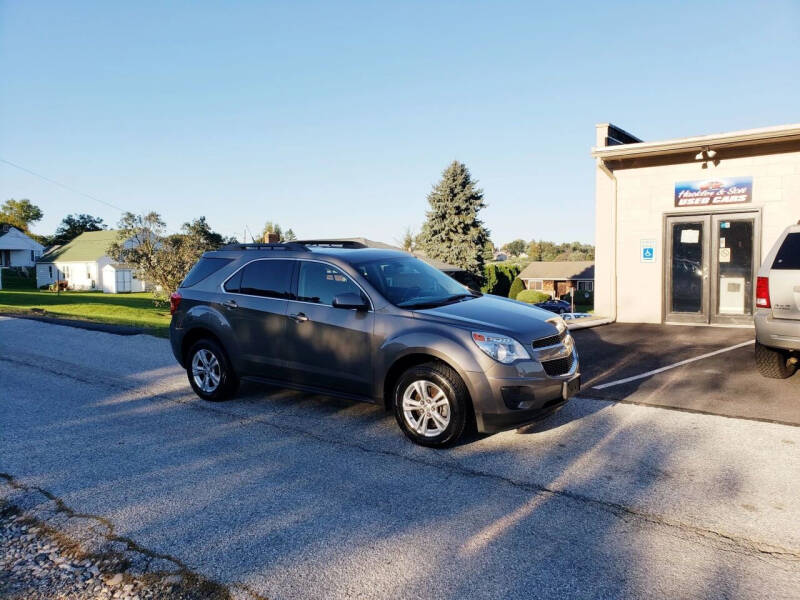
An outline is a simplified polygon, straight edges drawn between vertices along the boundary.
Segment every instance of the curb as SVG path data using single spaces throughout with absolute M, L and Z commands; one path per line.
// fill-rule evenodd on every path
M 152 329 L 140 327 L 123 325 L 110 324 L 66 318 L 54 317 L 25 312 L 0 312 L 0 318 L 5 317 L 32 320 L 47 323 L 94 331 L 98 331 L 111 334 L 124 336 L 141 335 L 150 335 L 154 337 L 165 337 L 155 334 Z

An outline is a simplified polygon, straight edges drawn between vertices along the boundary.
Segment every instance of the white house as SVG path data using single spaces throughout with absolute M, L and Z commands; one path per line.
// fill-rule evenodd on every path
M 15 227 L 3 224 L 0 228 L 0 268 L 5 267 L 33 267 L 38 259 L 42 254 L 44 247 Z
M 112 229 L 93 232 L 85 232 L 66 244 L 49 249 L 36 263 L 37 288 L 58 281 L 66 281 L 68 289 L 81 290 L 96 290 L 108 293 L 137 292 L 145 292 L 145 282 L 135 277 L 135 269 L 130 265 L 115 263 L 107 254 L 107 248 L 117 239 L 117 232 Z

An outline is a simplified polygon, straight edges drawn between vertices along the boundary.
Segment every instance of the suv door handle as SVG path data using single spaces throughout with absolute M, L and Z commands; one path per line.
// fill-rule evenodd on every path
M 239 307 L 238 303 L 234 300 L 228 300 L 224 302 L 223 301 L 223 305 L 228 308 L 235 309 Z
M 303 313 L 302 312 L 300 313 L 290 314 L 289 317 L 290 318 L 296 322 L 299 323 L 305 322 L 309 320 L 307 316 Z

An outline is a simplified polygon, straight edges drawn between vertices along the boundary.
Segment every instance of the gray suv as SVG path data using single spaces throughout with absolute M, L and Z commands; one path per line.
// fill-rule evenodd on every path
M 773 378 L 786 378 L 794 373 L 800 359 L 800 223 L 787 228 L 778 239 L 762 264 L 757 279 L 755 324 L 756 334 L 755 356 L 758 369 L 763 376 Z
M 233 245 L 203 255 L 171 298 L 170 338 L 174 355 L 187 372 L 192 389 L 204 400 L 219 401 L 233 396 L 242 377 L 276 385 L 381 404 L 393 412 L 402 431 L 415 442 L 429 447 L 453 444 L 470 425 L 482 432 L 497 432 L 537 420 L 559 409 L 580 387 L 578 355 L 564 321 L 554 314 L 513 300 L 474 292 L 425 262 L 401 251 L 368 248 L 357 242 L 309 242 Z

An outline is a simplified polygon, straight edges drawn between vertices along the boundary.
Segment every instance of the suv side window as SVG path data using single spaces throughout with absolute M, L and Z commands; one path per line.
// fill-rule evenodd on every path
M 230 279 L 225 287 L 226 291 L 258 296 L 284 299 L 291 298 L 291 280 L 293 268 L 293 261 L 287 260 L 257 260 L 247 265 L 240 271 L 241 276 L 237 275 Z
M 782 244 L 777 254 L 771 269 L 782 270 L 800 270 L 800 233 L 789 233 Z
M 332 300 L 337 295 L 345 293 L 354 293 L 363 297 L 363 292 L 353 281 L 338 269 L 330 265 L 322 263 L 309 261 L 300 261 L 300 267 L 298 279 L 298 300 L 328 305 L 332 305 Z

